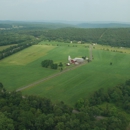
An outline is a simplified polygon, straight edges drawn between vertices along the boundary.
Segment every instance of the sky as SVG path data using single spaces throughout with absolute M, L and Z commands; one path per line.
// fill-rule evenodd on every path
M 116 22 L 126 22 L 130 23 L 130 0 L 0 0 L 0 20 L 6 20 L 25 21 L 67 21 L 96 22 L 105 22 L 109 21 Z

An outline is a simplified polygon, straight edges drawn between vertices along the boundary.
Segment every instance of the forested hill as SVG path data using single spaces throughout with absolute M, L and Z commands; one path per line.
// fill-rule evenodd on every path
M 71 25 L 59 24 L 51 24 L 43 23 L 45 24 L 27 23 L 18 23 L 14 25 L 13 24 L 3 24 L 3 22 L 0 26 L 5 27 L 4 29 L 0 27 L 0 46 L 12 44 L 31 43 L 35 43 L 38 41 L 46 40 L 53 41 L 67 42 L 69 43 L 71 42 L 76 43 L 80 42 L 81 43 L 96 43 L 104 45 L 116 46 L 121 47 L 130 47 L 130 28 L 86 28 L 88 29 L 84 28 L 66 27 Z M 12 29 L 9 28 L 12 26 Z
M 31 21 L 33 22 L 21 21 L 0 21 L 0 29 L 16 29 L 20 28 L 27 29 L 54 29 L 68 27 L 74 27 L 74 25 L 62 23 L 58 23 L 44 22 L 35 22 Z
M 19 26 L 29 28 L 34 28 L 32 27 L 37 28 L 35 27 L 39 28 L 37 27 L 41 28 L 39 27 L 44 28 L 57 28 L 68 27 L 83 28 L 128 28 L 130 27 L 130 23 L 126 23 L 112 22 L 78 22 L 74 21 L 76 22 L 72 21 L 14 21 L 6 20 L 4 21 L 0 20 L 0 28 L 13 28 L 15 26 Z
M 90 98 L 84 99 L 79 99 L 75 105 L 75 106 L 71 107 L 67 105 L 62 101 L 58 103 L 52 103 L 49 99 L 43 98 L 36 96 L 24 96 L 19 92 L 10 92 L 6 91 L 1 82 L 0 85 L 0 130 L 124 130 L 129 129 L 130 115 L 130 80 L 128 80 L 125 84 L 119 85 L 111 89 L 105 90 L 101 89 L 97 91 L 90 96 Z
M 70 41 L 75 42 L 81 41 L 81 43 L 86 43 L 84 42 L 92 43 L 96 43 L 104 45 L 116 46 L 123 47 L 130 47 L 130 28 L 106 28 L 98 29 L 100 28 L 94 29 L 90 29 L 72 28 L 61 28 L 63 29 L 49 30 L 47 31 L 43 33 L 43 34 L 47 40 L 52 40 L 70 42 Z
M 129 28 L 130 26 L 130 24 L 126 23 L 80 23 L 82 24 L 78 24 L 77 27 L 86 28 Z

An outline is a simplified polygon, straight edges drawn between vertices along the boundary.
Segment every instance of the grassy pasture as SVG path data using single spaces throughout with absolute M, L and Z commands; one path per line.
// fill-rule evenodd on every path
M 56 47 L 51 47 L 53 48 L 46 46 L 42 47 L 44 46 L 35 45 L 37 46 L 32 46 L 6 58 L 0 61 L 0 77 L 1 81 L 8 90 L 14 90 L 20 87 L 28 84 L 34 82 L 34 81 L 51 74 L 55 73 L 57 72 L 49 69 L 48 70 L 41 67 L 41 61 L 43 60 L 43 56 L 45 56 L 49 50 Z
M 65 46 L 70 47 L 89 47 L 90 43 L 81 44 L 75 43 L 59 42 L 53 41 L 50 42 L 48 41 L 43 41 L 39 43 L 39 45 L 43 45 L 56 46 L 62 46 L 67 47 Z
M 88 49 L 82 46 L 73 48 L 75 47 L 61 46 L 52 46 L 41 44 L 43 45 L 38 44 L 40 45 L 35 45 L 25 49 L 0 61 L 0 80 L 8 90 L 16 90 L 16 89 L 24 86 L 34 82 L 38 80 L 53 74 L 59 72 L 59 70 L 55 70 L 43 68 L 41 66 L 41 61 L 45 60 L 46 59 L 54 59 L 52 60 L 56 63 L 62 62 L 64 64 L 68 62 L 68 54 L 72 56 L 83 56 L 88 54 Z M 65 64 L 64 67 L 65 69 Z
M 97 44 L 93 46 L 94 49 L 105 50 L 106 51 L 117 52 L 122 53 L 126 53 L 130 54 L 130 48 L 120 47 L 114 47 L 103 45 L 102 45 Z
M 122 83 L 126 80 L 130 78 L 130 68 L 129 70 L 130 63 L 130 59 L 129 61 L 130 54 L 126 53 L 122 53 L 103 50 L 100 50 L 101 45 L 97 45 L 95 49 L 93 49 L 93 53 L 94 59 L 91 63 L 86 64 L 73 70 L 66 72 L 61 75 L 54 78 L 48 80 L 39 84 L 28 88 L 22 91 L 25 94 L 32 94 L 50 98 L 56 102 L 61 100 L 69 104 L 74 104 L 79 98 L 83 98 L 87 97 L 94 91 L 102 87 L 107 88 L 112 87 L 118 84 Z M 53 59 L 55 63 L 63 62 L 64 66 L 64 70 L 66 68 L 65 63 L 68 62 L 67 58 L 69 54 L 72 57 L 77 57 L 88 56 L 89 54 L 88 44 L 84 45 L 80 44 L 76 44 L 51 42 L 41 42 L 37 45 L 35 45 L 25 49 L 0 61 L 0 80 L 8 90 L 15 90 L 24 86 L 32 83 L 38 80 L 53 74 L 59 72 L 59 70 L 46 69 L 41 67 L 41 61 L 45 59 Z M 112 62 L 112 65 L 109 63 Z
M 26 65 L 36 60 L 41 57 L 44 57 L 48 52 L 49 51 L 56 47 L 54 47 L 50 46 L 52 47 L 46 46 L 35 45 L 30 47 L 26 49 L 22 50 L 24 51 L 17 52 L 19 53 L 12 55 L 14 56 L 7 57 L 6 59 L 2 60 L 2 64 L 19 65 Z
M 94 91 L 102 87 L 106 89 L 107 88 L 112 87 L 118 84 L 122 83 L 126 80 L 130 78 L 130 71 L 129 67 L 130 65 L 130 61 L 129 59 L 130 55 L 125 53 L 120 53 L 107 51 L 95 49 L 93 51 L 94 60 L 90 63 L 80 67 L 74 70 L 72 70 L 52 79 L 49 80 L 35 86 L 29 88 L 23 91 L 24 94 L 36 94 L 42 96 L 44 96 L 50 98 L 54 101 L 60 101 L 62 100 L 69 104 L 69 103 L 72 104 L 80 98 L 84 98 Z M 112 65 L 110 65 L 110 62 L 112 62 Z

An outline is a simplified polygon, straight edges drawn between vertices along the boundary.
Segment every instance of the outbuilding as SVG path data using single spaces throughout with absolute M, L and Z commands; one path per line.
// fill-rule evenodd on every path
M 70 63 L 66 63 L 66 66 L 70 66 Z

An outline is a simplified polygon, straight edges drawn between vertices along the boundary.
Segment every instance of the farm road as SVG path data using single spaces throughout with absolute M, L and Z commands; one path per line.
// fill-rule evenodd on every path
M 16 90 L 17 92 L 20 91 L 21 91 L 28 88 L 41 83 L 45 81 L 53 78 L 62 74 L 71 70 L 73 70 L 88 63 L 87 61 L 81 64 L 77 65 L 76 65 L 72 67 L 66 68 L 68 69 L 62 70 L 62 71 L 55 74 L 42 79 L 37 81 L 33 83 L 23 87 Z M 89 50 L 89 55 L 91 61 L 92 59 L 92 45 L 90 45 Z
M 92 56 L 93 58 L 92 51 L 92 45 L 90 45 L 89 48 L 89 58 L 91 62 L 92 60 Z

